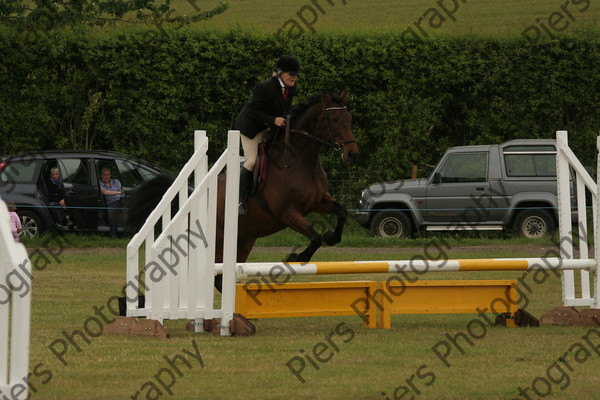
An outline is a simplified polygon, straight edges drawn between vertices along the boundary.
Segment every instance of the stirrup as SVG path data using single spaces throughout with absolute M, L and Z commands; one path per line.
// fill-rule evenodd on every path
M 238 215 L 241 216 L 246 216 L 247 214 L 247 207 L 246 203 L 242 203 L 244 202 L 240 203 L 239 202 L 238 209 Z

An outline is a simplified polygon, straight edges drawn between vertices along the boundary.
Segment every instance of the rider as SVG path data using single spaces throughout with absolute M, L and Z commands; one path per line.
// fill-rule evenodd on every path
M 240 216 L 247 215 L 247 210 L 245 202 L 253 184 L 253 170 L 258 156 L 258 146 L 261 140 L 272 128 L 276 129 L 285 127 L 286 121 L 285 115 L 290 111 L 293 97 L 297 92 L 295 82 L 300 73 L 300 64 L 294 56 L 288 55 L 281 57 L 277 62 L 271 79 L 261 82 L 256 86 L 250 99 L 240 112 L 235 122 L 236 129 L 241 131 L 241 141 L 245 157 L 245 161 L 240 173 L 239 205 L 238 210 Z

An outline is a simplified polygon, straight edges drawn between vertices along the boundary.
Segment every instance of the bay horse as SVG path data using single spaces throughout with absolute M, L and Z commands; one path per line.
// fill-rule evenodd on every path
M 237 262 L 246 262 L 257 238 L 271 235 L 288 227 L 308 238 L 310 243 L 306 249 L 298 254 L 293 252 L 287 257 L 287 262 L 308 262 L 322 244 L 335 245 L 341 241 L 343 228 L 347 215 L 347 209 L 335 200 L 327 190 L 327 175 L 321 165 L 321 148 L 325 146 L 339 152 L 346 163 L 353 163 L 358 155 L 358 146 L 351 128 L 352 117 L 343 102 L 348 93 L 345 89 L 340 95 L 329 94 L 325 92 L 313 96 L 308 103 L 294 107 L 285 132 L 274 132 L 266 152 L 266 179 L 260 191 L 250 195 L 247 201 L 247 215 L 238 218 Z M 139 188 L 129 205 L 128 221 L 130 227 L 141 226 L 172 182 L 173 178 L 161 176 L 146 183 Z M 225 174 L 219 176 L 218 185 L 216 249 L 215 260 L 218 264 L 223 261 Z M 336 227 L 322 235 L 304 218 L 312 212 L 337 215 Z M 222 275 L 216 275 L 215 285 L 220 291 Z
M 320 153 L 323 146 L 332 148 L 340 153 L 344 161 L 348 163 L 354 162 L 358 155 L 358 146 L 351 128 L 352 117 L 343 104 L 348 92 L 344 90 L 340 95 L 331 95 L 324 92 L 313 96 L 309 103 L 299 105 L 292 110 L 292 117 L 288 121 L 285 135 L 281 132 L 275 133 L 266 151 L 267 159 L 266 180 L 262 189 L 254 195 L 249 196 L 247 203 L 248 214 L 238 219 L 237 263 L 246 261 L 257 238 L 271 235 L 288 227 L 308 238 L 310 243 L 306 249 L 299 254 L 293 253 L 288 256 L 287 262 L 308 262 L 323 242 L 330 246 L 341 242 L 343 228 L 347 215 L 347 209 L 335 200 L 327 190 L 328 183 L 326 174 L 322 167 Z M 226 175 L 221 175 L 219 180 L 217 222 L 216 262 L 222 262 L 223 248 L 224 200 Z M 312 212 L 337 215 L 336 227 L 322 235 L 304 218 Z

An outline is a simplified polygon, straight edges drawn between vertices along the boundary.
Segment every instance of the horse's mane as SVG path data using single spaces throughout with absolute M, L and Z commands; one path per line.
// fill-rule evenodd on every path
M 292 127 L 304 113 L 314 105 L 322 102 L 322 91 L 311 96 L 307 102 L 302 102 L 297 104 L 291 109 L 290 113 L 292 122 Z M 282 133 L 286 131 L 283 129 L 277 129 L 274 136 L 271 137 L 268 142 L 268 147 L 270 147 L 273 143 L 277 141 L 281 141 L 285 135 Z M 340 106 L 344 106 L 344 100 L 338 94 L 327 92 L 332 101 L 340 105 Z
M 309 108 L 318 103 L 322 101 L 322 93 L 318 93 L 311 96 L 308 102 L 299 103 L 293 107 L 291 111 L 292 119 L 298 118 L 306 112 Z M 328 93 L 332 100 L 334 102 L 342 106 L 344 105 L 344 101 L 338 94 L 332 93 Z

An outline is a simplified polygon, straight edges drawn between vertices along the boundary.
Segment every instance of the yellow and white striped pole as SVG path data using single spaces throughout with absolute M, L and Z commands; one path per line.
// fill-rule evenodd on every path
M 433 260 L 416 259 L 412 260 L 370 261 L 341 261 L 298 263 L 277 262 L 237 263 L 238 277 L 257 276 L 305 275 L 342 274 L 383 273 L 413 272 L 417 273 L 457 271 L 503 271 L 526 270 L 596 270 L 596 263 L 595 259 L 575 259 L 541 258 L 513 258 L 479 259 Z M 221 273 L 222 265 L 217 263 L 216 272 Z

